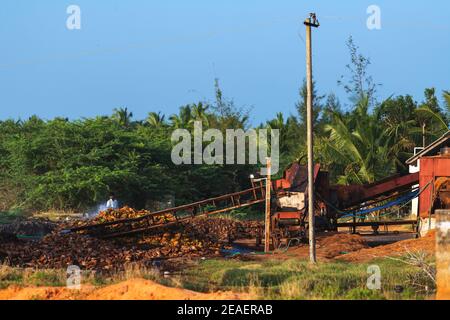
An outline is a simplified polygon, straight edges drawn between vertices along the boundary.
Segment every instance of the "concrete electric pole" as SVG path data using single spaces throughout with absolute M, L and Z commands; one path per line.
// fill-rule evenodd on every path
M 310 256 L 310 261 L 315 264 L 317 262 L 316 253 L 315 224 L 314 201 L 314 174 L 313 133 L 313 87 L 312 64 L 312 28 L 318 28 L 320 25 L 314 13 L 311 13 L 309 18 L 306 19 L 304 23 L 306 26 L 306 68 L 307 74 L 306 78 L 307 84 L 307 134 L 308 156 L 308 220 L 309 234 Z

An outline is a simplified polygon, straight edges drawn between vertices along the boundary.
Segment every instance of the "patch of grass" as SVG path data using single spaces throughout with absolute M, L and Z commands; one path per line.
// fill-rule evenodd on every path
M 407 280 L 421 272 L 416 268 L 409 266 L 397 261 L 382 259 L 371 263 L 355 264 L 343 262 L 323 263 L 313 266 L 304 261 L 294 260 L 282 261 L 246 262 L 231 260 L 226 261 L 220 260 L 210 260 L 199 263 L 197 267 L 187 270 L 183 276 L 183 287 L 204 292 L 220 290 L 233 290 L 258 291 L 259 298 L 274 299 L 343 299 L 348 300 L 417 299 L 426 299 L 425 293 L 421 292 Z M 370 275 L 367 270 L 370 265 L 379 265 L 381 272 L 381 290 L 371 290 L 367 288 L 367 282 Z M 404 288 L 402 293 L 395 293 L 395 287 L 400 285 Z
M 21 210 L 17 210 L 19 209 L 15 210 L 12 210 L 4 212 L 0 212 L 0 224 L 8 224 L 14 222 L 14 221 L 24 219 L 30 216 L 29 214 Z
M 66 285 L 67 276 L 65 270 L 25 270 L 23 282 L 27 285 L 42 287 L 41 286 L 61 287 Z
M 11 285 L 15 284 L 19 284 L 21 283 L 23 278 L 22 274 L 23 273 L 18 270 L 10 267 L 6 265 L 0 265 L 0 289 L 3 289 Z
M 264 220 L 264 211 L 262 210 L 256 210 L 252 208 L 244 208 L 240 209 L 237 209 L 230 212 L 217 215 L 218 218 L 224 218 L 233 220 L 238 221 L 260 220 Z
M 344 298 L 346 300 L 384 300 L 387 298 L 379 291 L 378 291 L 367 289 L 358 288 L 350 290 L 349 290 L 346 294 Z
M 8 287 L 12 285 L 23 286 L 64 286 L 66 283 L 66 276 L 65 271 L 61 270 L 43 270 L 25 269 L 13 268 L 6 265 L 0 265 L 0 288 L 4 288 Z
M 4 289 L 11 286 L 27 287 L 31 286 L 36 287 L 64 287 L 67 283 L 67 272 L 63 269 L 54 269 L 42 270 L 17 268 L 11 267 L 5 264 L 0 264 L 0 289 Z M 131 279 L 142 278 L 148 280 L 158 281 L 163 284 L 169 284 L 170 280 L 162 279 L 158 270 L 144 267 L 138 264 L 130 264 L 125 266 L 125 270 L 111 275 L 105 275 L 91 271 L 82 271 L 81 280 L 83 285 L 92 285 L 98 287 L 114 284 Z
M 152 280 L 154 281 L 160 279 L 160 272 L 156 269 L 146 267 L 139 264 L 129 264 L 125 266 L 125 270 L 115 275 L 111 280 L 115 283 L 132 279 L 142 278 L 148 280 Z
M 43 219 L 47 219 L 55 222 L 67 219 L 79 219 L 83 217 L 83 214 L 79 212 L 76 212 L 72 210 L 47 210 L 49 211 L 41 212 L 36 212 L 32 215 L 34 218 Z
M 16 268 L 5 265 L 0 265 L 0 289 L 3 289 L 13 285 L 23 287 L 33 286 L 38 287 L 61 287 L 66 286 L 67 277 L 66 270 L 55 270 L 51 269 L 47 270 L 25 269 L 21 268 Z M 85 276 L 82 279 L 89 283 L 93 283 L 93 277 Z

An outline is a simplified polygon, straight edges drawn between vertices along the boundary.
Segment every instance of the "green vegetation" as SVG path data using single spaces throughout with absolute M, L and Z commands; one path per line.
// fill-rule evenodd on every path
M 17 210 L 12 210 L 4 212 L 0 212 L 0 225 L 3 224 L 8 224 L 15 221 L 24 219 L 28 217 L 28 216 L 25 212 L 15 209 Z
M 234 210 L 228 213 L 225 213 L 217 215 L 217 218 L 223 218 L 240 221 L 247 221 L 264 220 L 265 216 L 264 215 L 264 210 L 262 207 L 259 211 L 257 206 L 252 207 L 243 208 L 235 210 Z
M 26 269 L 11 267 L 5 264 L 0 266 L 0 289 L 4 289 L 11 286 L 30 287 L 65 287 L 67 284 L 67 271 L 62 269 L 34 269 L 30 268 Z M 131 279 L 140 278 L 157 281 L 163 284 L 169 284 L 166 279 L 162 278 L 157 270 L 133 265 L 125 266 L 125 271 L 117 272 L 110 275 L 103 275 L 99 273 L 87 271 L 82 271 L 81 277 L 82 281 L 82 285 L 91 285 L 100 287 L 117 283 Z
M 370 299 L 425 299 L 434 293 L 422 291 L 424 286 L 433 287 L 432 283 L 419 269 L 400 262 L 386 259 L 359 264 L 339 262 L 327 263 L 321 263 L 316 266 L 311 266 L 307 262 L 296 259 L 297 260 L 277 261 L 246 262 L 234 260 L 210 260 L 204 261 L 194 268 L 190 268 L 181 278 L 182 286 L 189 289 L 206 292 L 220 290 L 240 290 L 257 294 L 260 299 L 347 299 L 351 300 Z M 379 265 L 382 275 L 381 290 L 368 290 L 367 281 L 370 275 L 366 271 L 370 265 Z M 401 285 L 404 289 L 402 293 L 396 293 L 394 287 Z
M 249 188 L 248 175 L 256 171 L 256 166 L 217 165 L 175 166 L 171 160 L 171 134 L 176 127 L 193 131 L 193 121 L 201 121 L 204 129 L 215 128 L 223 132 L 227 129 L 249 129 L 249 111 L 224 98 L 217 80 L 214 103 L 200 102 L 181 107 L 179 113 L 171 116 L 151 111 L 145 120 L 135 120 L 132 113 L 126 107 L 115 109 L 113 115 L 72 121 L 62 118 L 44 120 L 34 116 L 26 120 L 0 120 L 0 212 L 15 208 L 30 211 L 65 210 L 70 211 L 86 210 L 106 200 L 109 192 L 115 192 L 122 204 L 140 208 L 147 207 L 149 203 L 174 196 L 178 205 Z M 321 95 L 315 90 L 314 106 L 315 110 L 316 160 L 329 170 L 334 183 L 348 184 L 372 182 L 392 174 L 408 172 L 403 162 L 411 155 L 414 147 L 429 143 L 449 129 L 450 115 L 450 92 L 443 91 L 443 103 L 439 102 L 438 94 L 434 88 L 426 89 L 424 101 L 417 103 L 410 95 L 393 97 L 377 102 L 377 86 L 367 72 L 371 61 L 361 54 L 351 38 L 348 43 L 351 61 L 347 67 L 348 77 L 342 77 L 339 83 L 348 94 L 350 102 L 343 106 L 333 94 Z M 300 90 L 297 115 L 286 116 L 280 113 L 257 128 L 281 129 L 280 153 L 281 169 L 294 161 L 306 162 L 305 132 L 306 90 L 304 85 Z
M 3 289 L 8 287 L 12 285 L 29 286 L 53 286 L 58 287 L 65 286 L 67 277 L 65 270 L 45 270 L 23 269 L 14 268 L 4 265 L 0 265 L 0 288 Z

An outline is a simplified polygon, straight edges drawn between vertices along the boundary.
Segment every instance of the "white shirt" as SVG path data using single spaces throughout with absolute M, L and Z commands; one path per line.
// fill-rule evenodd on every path
M 107 209 L 118 209 L 118 202 L 117 200 L 109 199 L 106 205 Z

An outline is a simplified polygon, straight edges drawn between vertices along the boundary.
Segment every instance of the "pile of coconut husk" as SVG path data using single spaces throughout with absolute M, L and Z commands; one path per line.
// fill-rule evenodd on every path
M 152 233 L 131 237 L 107 240 L 98 239 L 90 236 L 76 233 L 68 234 L 60 233 L 66 226 L 61 226 L 49 235 L 38 241 L 27 241 L 19 240 L 8 243 L 4 242 L 0 243 L 0 263 L 5 262 L 13 266 L 40 268 L 66 268 L 71 265 L 76 265 L 86 270 L 109 271 L 123 270 L 127 263 L 135 263 L 150 264 L 155 260 L 185 257 L 194 258 L 220 256 L 222 248 L 229 248 L 229 242 L 239 238 L 253 238 L 261 227 L 258 222 L 241 222 L 225 219 L 204 218 L 206 219 L 195 219 L 190 224 L 179 225 Z
M 132 222 L 133 228 L 138 228 L 147 227 L 150 223 L 153 225 L 161 225 L 170 222 L 176 221 L 175 215 L 167 214 L 157 215 L 149 219 L 138 219 L 147 216 L 149 216 L 152 212 L 145 210 L 136 210 L 127 206 L 119 209 L 109 209 L 102 211 L 95 217 L 91 219 L 85 220 L 79 220 L 72 223 L 68 228 L 73 228 L 89 226 L 120 221 L 125 220 L 134 219 L 138 220 Z M 107 230 L 113 230 L 117 232 L 124 226 L 120 224 L 108 226 Z
M 196 257 L 220 255 L 221 245 L 195 239 L 191 239 L 180 234 L 166 233 L 159 236 L 144 237 L 124 240 L 108 241 L 75 234 L 63 235 L 54 233 L 44 238 L 40 241 L 19 241 L 0 244 L 0 257 L 7 263 L 13 266 L 46 269 L 66 268 L 71 265 L 77 265 L 83 269 L 100 271 L 117 270 L 123 270 L 126 264 L 134 262 L 149 263 L 154 259 L 175 258 L 184 256 L 189 257 Z
M 254 221 L 240 221 L 223 218 L 199 218 L 184 226 L 186 233 L 197 233 L 199 236 L 202 235 L 213 242 L 226 242 L 230 243 L 238 239 L 243 239 L 256 238 L 261 235 L 263 228 L 262 222 Z
M 5 243 L 14 242 L 18 240 L 16 235 L 12 233 L 8 232 L 0 232 L 0 243 Z
M 33 219 L 31 220 L 19 220 L 15 222 L 8 224 L 0 225 L 0 234 L 11 234 L 19 236 L 43 236 L 48 234 L 52 232 L 56 228 L 56 224 L 46 220 Z

